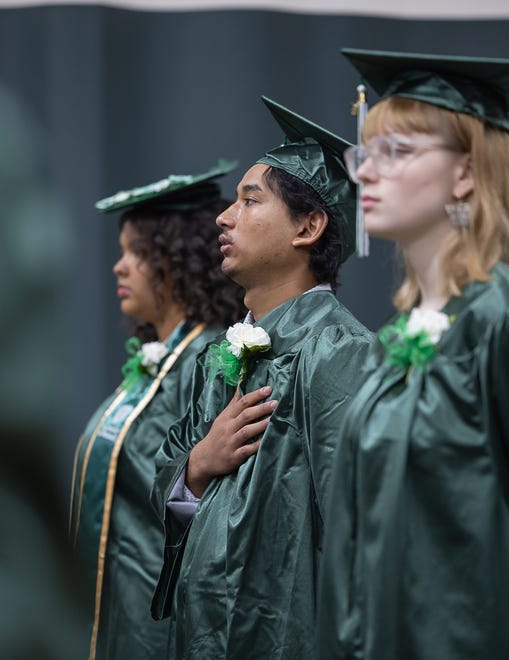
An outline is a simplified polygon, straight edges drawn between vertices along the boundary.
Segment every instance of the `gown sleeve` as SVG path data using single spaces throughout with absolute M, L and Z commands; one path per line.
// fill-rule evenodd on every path
M 300 371 L 301 387 L 304 397 L 300 406 L 301 419 L 297 423 L 300 427 L 304 436 L 305 451 L 308 452 L 317 516 L 318 547 L 321 547 L 321 536 L 329 496 L 332 462 L 340 437 L 339 429 L 348 406 L 353 396 L 358 390 L 364 379 L 366 360 L 372 341 L 370 335 L 352 333 L 339 327 L 331 331 L 324 332 L 303 356 L 304 364 Z
M 509 315 L 507 315 L 494 330 L 493 345 L 490 356 L 491 360 L 492 384 L 494 396 L 494 402 L 496 409 L 497 418 L 500 425 L 503 443 L 507 453 L 509 450 L 509 418 L 507 405 L 509 400 Z
M 488 435 L 491 441 L 491 447 L 495 468 L 498 472 L 499 479 L 506 501 L 509 507 L 509 416 L 508 412 L 509 392 L 509 314 L 506 314 L 493 328 L 492 336 L 487 349 L 488 375 L 486 386 L 487 392 L 486 400 L 492 410 L 486 411 L 492 427 Z
M 192 518 L 176 515 L 167 505 L 168 498 L 186 466 L 190 451 L 208 432 L 217 413 L 223 409 L 226 402 L 233 396 L 234 388 L 214 382 L 209 382 L 204 364 L 206 355 L 204 352 L 198 359 L 193 375 L 189 405 L 184 416 L 170 427 L 164 440 L 156 456 L 156 475 L 151 494 L 152 503 L 164 525 L 165 537 L 163 564 L 154 595 L 151 611 L 154 618 L 159 619 L 168 616 L 171 610 L 171 603 Z

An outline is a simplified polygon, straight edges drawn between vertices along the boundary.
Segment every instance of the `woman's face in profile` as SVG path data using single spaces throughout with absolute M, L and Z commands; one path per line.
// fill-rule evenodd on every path
M 146 260 L 147 253 L 146 240 L 128 220 L 123 225 L 119 235 L 120 257 L 112 269 L 117 281 L 117 295 L 120 300 L 120 307 L 123 314 L 143 323 L 155 323 L 160 316 L 160 296 L 156 301 L 156 295 L 151 283 L 153 272 Z M 167 298 L 161 290 L 165 300 Z
M 455 188 L 465 160 L 465 155 L 449 149 L 440 136 L 414 133 L 407 136 L 388 135 L 383 138 L 394 140 L 395 146 L 388 168 L 381 157 L 377 159 L 378 153 L 370 155 L 371 142 L 366 144 L 368 156 L 358 168 L 356 174 L 362 186 L 361 203 L 364 212 L 366 229 L 371 236 L 397 241 L 404 246 L 417 240 L 441 226 L 444 232 L 453 230 L 445 210 L 445 205 L 453 201 Z

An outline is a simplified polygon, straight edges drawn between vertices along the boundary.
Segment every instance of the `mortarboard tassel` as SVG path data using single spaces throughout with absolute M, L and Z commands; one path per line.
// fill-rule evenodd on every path
M 358 257 L 365 257 L 369 256 L 369 237 L 364 227 L 364 214 L 361 206 L 360 199 L 363 185 L 359 184 L 357 190 L 356 223 L 356 249 Z M 362 141 L 362 128 L 368 109 L 368 105 L 366 99 L 366 88 L 362 83 L 357 86 L 358 97 L 357 101 L 353 104 L 352 113 L 357 115 L 357 144 L 360 145 Z

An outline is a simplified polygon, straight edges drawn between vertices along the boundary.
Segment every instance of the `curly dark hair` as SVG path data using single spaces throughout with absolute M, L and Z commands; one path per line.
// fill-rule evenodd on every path
M 264 173 L 264 178 L 272 192 L 283 201 L 288 208 L 291 218 L 295 220 L 315 210 L 324 211 L 331 220 L 317 243 L 310 252 L 310 268 L 318 283 L 329 283 L 335 293 L 338 283 L 338 279 L 343 247 L 342 234 L 342 226 L 337 214 L 325 205 L 314 189 L 296 177 L 279 168 L 269 167 Z
M 219 229 L 216 224 L 216 217 L 232 203 L 221 198 L 197 209 L 182 211 L 159 209 L 155 206 L 139 207 L 126 211 L 119 219 L 120 230 L 128 221 L 141 237 L 140 255 L 142 260 L 152 269 L 151 285 L 159 305 L 164 301 L 158 286 L 165 282 L 171 282 L 173 299 L 185 308 L 187 321 L 191 328 L 202 322 L 208 325 L 227 326 L 242 319 L 246 312 L 243 304 L 244 290 L 224 275 L 221 269 L 222 258 L 218 242 Z M 153 324 L 141 324 L 137 323 L 133 331 L 141 341 L 150 341 L 158 339 Z

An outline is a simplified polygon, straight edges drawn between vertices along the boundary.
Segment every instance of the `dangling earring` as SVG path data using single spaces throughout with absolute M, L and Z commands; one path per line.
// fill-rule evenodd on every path
M 445 205 L 445 210 L 452 225 L 457 228 L 468 227 L 470 223 L 471 215 L 470 203 L 462 200 L 456 200 L 454 203 Z

